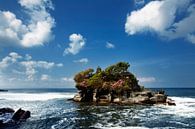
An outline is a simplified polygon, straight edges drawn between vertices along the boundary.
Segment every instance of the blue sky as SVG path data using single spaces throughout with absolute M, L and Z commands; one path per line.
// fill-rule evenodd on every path
M 78 72 L 87 68 L 95 68 L 100 65 L 103 68 L 119 61 L 125 61 L 131 64 L 130 70 L 137 76 L 141 84 L 147 87 L 195 87 L 195 25 L 195 2 L 192 0 L 184 0 L 180 2 L 173 0 L 152 1 L 148 0 L 66 0 L 62 1 L 58 0 L 54 1 L 50 0 L 0 0 L 0 88 L 63 88 L 74 87 L 73 76 Z

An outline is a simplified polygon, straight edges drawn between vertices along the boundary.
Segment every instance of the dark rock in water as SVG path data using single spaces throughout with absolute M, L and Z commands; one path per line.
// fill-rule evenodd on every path
M 14 114 L 14 110 L 10 108 L 1 108 L 0 111 L 1 115 L 0 113 L 0 127 L 15 126 L 16 124 L 20 124 L 20 122 L 27 120 L 29 117 L 30 119 L 30 111 L 26 111 L 21 109 L 22 108 L 18 109 Z
M 30 111 L 25 111 L 22 115 L 20 119 L 22 120 L 26 120 L 26 119 L 30 118 L 31 114 Z
M 20 117 L 26 112 L 20 108 L 20 109 L 17 110 L 14 114 L 12 118 L 14 121 L 18 121 L 22 118 Z
M 29 118 L 30 116 L 30 111 L 25 111 L 20 108 L 20 109 L 17 110 L 14 114 L 12 118 L 12 120 L 16 121 L 25 120 Z
M 72 99 L 74 98 L 70 98 L 66 100 L 71 101 L 74 100 Z
M 176 106 L 175 101 L 169 98 L 166 100 L 166 103 L 171 106 Z
M 0 114 L 9 113 L 14 113 L 15 111 L 11 108 L 0 108 Z

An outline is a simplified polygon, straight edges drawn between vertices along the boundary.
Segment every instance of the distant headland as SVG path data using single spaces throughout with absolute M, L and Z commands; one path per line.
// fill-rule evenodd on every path
M 2 89 L 0 89 L 0 92 L 8 92 L 8 90 Z
M 168 98 L 164 91 L 161 91 L 155 92 L 148 89 L 144 88 L 144 86 L 140 86 L 137 79 L 134 74 L 128 71 L 130 64 L 126 62 L 119 62 L 115 64 L 108 67 L 104 70 L 103 70 L 99 67 L 98 67 L 95 72 L 94 70 L 90 68 L 84 71 L 79 72 L 75 75 L 74 79 L 76 83 L 76 88 L 78 89 L 78 93 L 74 96 L 73 100 L 77 102 L 92 102 L 98 104 L 109 104 L 111 103 L 123 105 L 131 105 L 138 104 L 145 105 L 162 104 L 171 105 L 175 105 L 174 101 Z

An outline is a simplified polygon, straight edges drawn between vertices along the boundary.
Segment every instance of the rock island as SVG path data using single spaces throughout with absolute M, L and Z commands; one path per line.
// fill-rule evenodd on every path
M 144 86 L 139 85 L 139 81 L 135 76 L 135 75 L 128 71 L 130 64 L 126 62 L 120 62 L 106 68 L 103 70 L 99 67 L 98 67 L 95 72 L 94 70 L 90 68 L 84 71 L 82 71 L 75 75 L 74 79 L 76 83 L 76 88 L 78 89 L 78 93 L 74 96 L 73 100 L 77 102 L 91 102 L 97 104 L 109 104 L 132 105 L 138 104 L 145 105 L 163 104 L 168 105 L 175 105 L 174 101 L 167 97 L 166 93 L 162 90 L 158 91 L 154 91 L 144 88 Z

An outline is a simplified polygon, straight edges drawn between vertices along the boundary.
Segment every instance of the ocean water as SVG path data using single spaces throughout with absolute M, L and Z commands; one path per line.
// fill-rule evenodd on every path
M 170 97 L 176 101 L 176 106 L 166 106 L 162 105 L 154 106 L 143 106 L 139 105 L 135 106 L 98 106 L 86 104 L 77 103 L 67 100 L 73 97 L 76 92 L 75 89 L 24 89 L 19 89 L 17 90 L 9 90 L 9 92 L 0 92 L 0 108 L 5 107 L 10 107 L 16 110 L 19 108 L 22 108 L 26 110 L 30 110 L 32 114 L 31 118 L 17 126 L 13 127 L 9 127 L 6 129 L 81 129 L 79 128 L 88 129 L 146 129 L 150 128 L 155 129 L 195 129 L 195 89 L 164 89 Z

